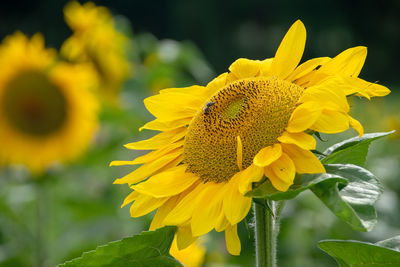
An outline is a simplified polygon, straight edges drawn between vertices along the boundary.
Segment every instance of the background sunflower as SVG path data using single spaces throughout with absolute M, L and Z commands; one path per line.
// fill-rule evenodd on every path
M 64 7 L 64 16 L 66 22 L 73 32 L 73 35 L 64 42 L 61 48 L 61 55 L 66 59 L 72 62 L 87 63 L 91 65 L 97 75 L 100 93 L 106 101 L 116 104 L 118 98 L 118 94 L 125 80 L 130 76 L 131 66 L 126 57 L 127 47 L 129 43 L 129 39 L 115 28 L 115 24 L 114 19 L 107 8 L 100 6 L 96 6 L 92 1 L 82 5 L 75 1 L 72 1 Z
M 45 50 L 43 37 L 39 34 L 34 35 L 30 40 L 20 32 L 6 38 L 0 48 L 0 63 L 3 67 L 0 76 L 0 138 L 3 142 L 0 157 L 1 163 L 22 164 L 27 165 L 33 172 L 38 173 L 42 172 L 53 163 L 71 160 L 82 154 L 93 138 L 97 125 L 97 115 L 98 105 L 97 100 L 91 91 L 94 84 L 91 72 L 83 66 L 73 66 L 56 60 L 55 50 Z

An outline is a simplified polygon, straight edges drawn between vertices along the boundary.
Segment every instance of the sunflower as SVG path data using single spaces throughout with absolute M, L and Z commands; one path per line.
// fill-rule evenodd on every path
M 85 66 L 78 65 L 74 66 L 56 60 L 56 51 L 44 48 L 44 39 L 39 33 L 29 39 L 20 32 L 6 38 L 0 47 L 0 65 L 3 66 L 0 75 L 0 139 L 3 140 L 0 152 L 0 163 L 15 163 L 27 165 L 34 173 L 40 173 L 54 161 L 64 161 L 71 160 L 79 155 L 90 143 L 97 125 L 97 100 L 88 89 L 92 83 L 93 78 Z
M 61 48 L 61 55 L 68 60 L 72 62 L 85 62 L 90 63 L 97 74 L 99 82 L 100 91 L 104 97 L 112 102 L 115 102 L 117 95 L 123 84 L 129 75 L 129 64 L 124 51 L 127 45 L 128 39 L 121 33 L 115 29 L 114 21 L 112 16 L 107 8 L 100 6 L 96 6 L 93 2 L 88 2 L 82 5 L 75 1 L 67 4 L 64 9 L 65 20 L 73 32 L 73 35 L 64 42 Z
M 240 254 L 241 247 L 236 225 L 249 213 L 252 198 L 244 196 L 252 187 L 252 183 L 268 179 L 277 190 L 285 191 L 292 185 L 296 174 L 325 172 L 324 167 L 312 152 L 316 147 L 316 141 L 311 133 L 318 132 L 331 134 L 346 131 L 351 126 L 362 136 L 364 127 L 350 115 L 347 96 L 356 95 L 368 98 L 387 95 L 390 91 L 386 87 L 357 78 L 366 58 L 367 51 L 366 47 L 356 47 L 346 50 L 333 58 L 325 57 L 311 59 L 299 65 L 305 46 L 306 31 L 302 22 L 298 20 L 290 27 L 273 58 L 262 60 L 237 59 L 229 68 L 229 72 L 221 74 L 205 86 L 196 86 L 161 90 L 159 94 L 144 100 L 145 107 L 157 118 L 140 128 L 162 132 L 149 139 L 125 145 L 131 150 L 155 150 L 131 161 L 114 161 L 110 165 L 143 165 L 125 176 L 116 180 L 115 184 L 129 184 L 133 191 L 125 200 L 123 205 L 133 202 L 130 208 L 131 217 L 139 217 L 157 209 L 149 229 L 154 229 L 167 225 L 178 225 L 177 236 L 178 249 L 182 249 L 213 229 L 224 232 L 228 251 L 234 255 Z

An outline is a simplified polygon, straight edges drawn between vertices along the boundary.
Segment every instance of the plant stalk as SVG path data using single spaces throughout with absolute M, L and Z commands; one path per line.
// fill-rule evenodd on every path
M 43 174 L 42 176 L 33 178 L 35 184 L 34 184 L 36 196 L 36 226 L 35 224 L 36 232 L 36 242 L 35 246 L 36 250 L 36 266 L 41 267 L 46 266 L 46 238 L 44 229 L 46 229 L 46 188 L 45 180 L 46 178 Z
M 276 219 L 278 214 L 274 214 L 275 212 L 275 202 L 271 201 L 265 200 L 265 204 L 254 202 L 253 207 L 254 211 L 255 223 L 255 230 L 256 252 L 256 267 L 276 267 L 276 243 L 277 231 L 278 231 Z M 284 203 L 279 203 L 281 207 Z

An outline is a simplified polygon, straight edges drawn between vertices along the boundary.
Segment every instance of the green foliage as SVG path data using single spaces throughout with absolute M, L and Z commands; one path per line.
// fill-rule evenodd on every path
M 400 252 L 400 235 L 398 236 L 397 236 L 387 239 L 377 242 L 376 244 L 383 247 L 390 248 L 396 250 Z
M 378 199 L 382 191 L 381 185 L 373 174 L 364 168 L 350 164 L 334 164 L 325 166 L 327 173 L 317 174 L 310 174 L 297 177 L 294 183 L 287 192 L 280 192 L 273 188 L 268 180 L 247 194 L 256 198 L 264 198 L 272 200 L 281 200 L 294 198 L 300 193 L 309 189 L 338 217 L 343 220 L 356 230 L 361 231 L 368 231 L 372 229 L 376 223 L 376 213 L 373 205 Z
M 333 174 L 327 173 L 315 175 L 308 174 L 296 176 L 294 183 L 287 191 L 283 192 L 279 191 L 274 188 L 269 180 L 267 180 L 259 186 L 245 195 L 250 196 L 256 198 L 266 198 L 272 200 L 279 200 L 292 199 L 305 190 L 313 188 L 316 184 L 322 183 L 328 186 L 336 185 L 337 183 L 348 184 L 346 179 Z
M 368 152 L 369 146 L 371 143 L 373 141 L 393 133 L 395 132 L 393 131 L 389 132 L 373 133 L 363 135 L 362 137 L 356 137 L 345 140 L 334 145 L 325 150 L 323 154 L 327 156 L 321 160 L 325 164 L 343 163 L 344 164 L 354 164 L 362 167 L 365 163 Z
M 151 267 L 156 266 L 166 266 L 164 267 L 183 266 L 168 253 L 173 240 L 175 232 L 175 227 L 165 227 L 154 231 L 144 232 L 139 235 L 123 239 L 119 241 L 111 242 L 104 246 L 100 246 L 95 250 L 83 253 L 81 257 L 72 260 L 58 266 L 66 267 L 81 266 L 94 266 L 98 267 L 105 266 L 147 266 Z
M 320 183 L 316 185 L 311 189 L 316 196 L 338 217 L 350 225 L 354 229 L 360 231 L 369 231 L 375 226 L 377 217 L 374 205 L 382 192 L 381 185 L 373 174 L 364 168 L 350 164 L 334 164 L 325 166 L 327 173 L 331 173 L 344 178 L 348 181 L 347 185 L 336 184 L 332 186 L 332 184 Z
M 336 240 L 325 240 L 319 242 L 319 247 L 333 257 L 334 257 L 341 267 L 391 267 L 400 266 L 400 252 L 397 250 L 400 246 L 400 236 L 396 236 L 396 237 L 373 244 L 356 241 Z
M 386 133 L 373 133 L 364 135 L 362 138 L 357 137 L 348 139 L 332 146 L 323 153 L 326 157 L 321 161 L 325 164 L 326 173 L 318 174 L 306 174 L 301 176 L 297 176 L 292 186 L 285 192 L 278 191 L 274 188 L 269 180 L 266 180 L 246 195 L 256 198 L 264 198 L 272 200 L 279 200 L 292 199 L 305 190 L 309 189 L 338 217 L 347 223 L 354 229 L 360 231 L 370 231 L 375 225 L 377 221 L 377 217 L 374 205 L 382 192 L 382 188 L 376 177 L 369 171 L 359 166 L 364 164 L 368 153 L 368 149 L 371 142 L 392 133 L 391 131 Z M 350 164 L 336 164 L 338 163 L 352 163 Z

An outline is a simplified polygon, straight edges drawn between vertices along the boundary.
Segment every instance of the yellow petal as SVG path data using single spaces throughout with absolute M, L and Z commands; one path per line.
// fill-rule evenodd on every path
M 304 103 L 308 102 L 323 103 L 323 109 L 333 109 L 338 111 L 347 112 L 350 110 L 347 100 L 345 92 L 341 89 L 335 81 L 335 79 L 327 79 L 319 85 L 307 88 L 304 92 L 299 101 L 300 102 Z
M 154 216 L 150 226 L 149 229 L 151 231 L 162 227 L 166 225 L 163 222 L 164 220 L 170 212 L 178 203 L 182 198 L 181 194 L 176 196 L 175 196 L 168 199 L 163 205 L 158 208 Z
M 323 81 L 328 77 L 334 75 L 346 77 L 357 77 L 361 70 L 365 60 L 367 52 L 367 48 L 359 46 L 345 50 L 337 56 L 325 64 L 321 66 L 321 68 L 306 75 L 297 80 L 296 83 L 305 87 L 316 85 Z
M 177 166 L 182 163 L 184 159 L 183 155 L 178 156 L 178 157 L 167 164 L 153 173 L 153 175 L 155 175 L 162 172 L 167 171 L 172 168 Z
M 176 195 L 187 189 L 200 178 L 196 175 L 191 173 L 186 172 L 187 165 L 180 165 L 175 167 L 151 177 L 146 181 L 136 185 L 131 188 L 141 193 L 148 195 L 159 198 Z
M 264 168 L 265 174 L 275 188 L 280 191 L 286 191 L 293 183 L 295 176 L 296 171 L 294 163 L 291 159 L 286 153 L 282 153 L 281 157 L 276 161 L 270 165 Z
M 283 39 L 276 53 L 273 61 L 271 65 L 270 74 L 277 76 L 282 79 L 284 79 L 292 73 L 299 63 L 303 54 L 304 49 L 306 40 L 306 30 L 303 24 L 300 20 L 297 20 L 290 28 Z
M 371 97 L 377 97 L 375 96 L 381 97 L 386 95 L 390 93 L 390 90 L 386 87 L 382 85 L 375 83 L 371 83 L 357 77 L 341 77 L 343 81 L 343 85 L 347 87 L 353 89 L 347 94 L 351 94 L 357 92 L 359 93 L 357 94 L 365 97 L 369 99 Z
M 164 132 L 158 134 L 153 137 L 146 140 L 144 140 L 132 143 L 126 144 L 125 147 L 129 149 L 142 150 L 152 150 L 161 148 L 165 146 L 181 139 L 185 136 L 187 132 L 187 128 L 183 127 Z
M 121 208 L 125 206 L 135 200 L 139 195 L 139 193 L 135 191 L 131 192 L 124 200 L 123 205 L 122 203 Z
M 196 242 L 184 249 L 179 249 L 178 246 L 177 236 L 174 240 L 170 249 L 170 254 L 174 257 L 185 266 L 188 267 L 198 267 L 202 266 L 204 261 L 205 255 L 205 248 L 198 242 Z
M 240 136 L 237 136 L 237 164 L 240 171 L 242 170 L 243 148 Z
M 118 166 L 131 165 L 135 165 L 132 162 L 134 161 L 125 161 L 127 160 L 123 161 L 116 160 L 112 161 L 109 165 L 110 167 L 113 166 Z
M 194 116 L 197 112 L 200 107 L 204 104 L 204 99 L 192 95 L 172 92 L 168 93 L 160 94 L 149 97 L 144 100 L 144 103 L 148 111 L 156 117 L 165 120 L 171 120 L 185 118 Z
M 272 61 L 273 63 L 273 58 L 269 58 L 267 59 L 266 59 L 262 61 L 261 60 L 260 72 L 260 76 L 270 76 L 270 72 Z
M 233 82 L 239 79 L 234 73 L 231 72 L 227 74 L 226 79 L 226 83 L 228 84 Z
M 251 186 L 253 182 L 259 182 L 263 177 L 263 168 L 259 167 L 254 164 L 252 164 L 247 168 L 243 171 L 242 171 L 240 176 L 241 176 L 238 187 L 240 193 L 244 195 L 245 194 L 253 188 Z
M 177 246 L 179 250 L 185 249 L 186 248 L 191 245 L 191 244 L 197 240 L 197 237 L 194 237 L 192 234 L 190 223 L 186 225 L 182 226 L 179 226 L 177 232 L 176 231 L 176 236 Z
M 173 93 L 186 94 L 190 96 L 194 96 L 197 98 L 204 98 L 204 96 L 207 91 L 207 89 L 203 86 L 194 85 L 194 86 L 185 87 L 177 88 L 172 88 L 164 89 L 159 91 L 160 94 L 168 94 Z
M 131 205 L 130 210 L 131 217 L 137 218 L 142 216 L 156 209 L 165 203 L 168 199 L 167 197 L 163 198 L 154 198 L 150 196 L 144 195 L 139 195 L 135 200 L 133 204 Z
M 230 65 L 229 70 L 239 79 L 249 78 L 252 77 L 256 77 L 259 73 L 261 65 L 261 61 L 257 60 L 251 60 L 244 58 L 240 58 Z
M 362 86 L 360 86 L 354 82 L 353 81 L 358 79 L 360 78 L 354 77 L 348 77 L 337 75 L 332 75 L 322 80 L 317 86 L 312 86 L 314 87 L 323 89 L 325 87 L 331 88 L 334 90 L 341 90 L 346 96 L 351 95 L 360 91 Z
M 209 96 L 213 95 L 214 93 L 218 91 L 226 85 L 228 73 L 224 73 L 215 78 L 209 83 L 207 84 L 207 88 Z
M 181 151 L 176 151 L 178 152 L 171 153 L 163 156 L 151 162 L 145 164 L 141 166 L 134 171 L 121 178 L 115 180 L 113 184 L 122 184 L 126 183 L 131 184 L 135 184 L 145 179 L 156 172 L 157 171 L 176 159 L 176 158 L 180 157 L 182 153 Z
M 236 224 L 240 222 L 248 213 L 250 209 L 252 199 L 243 195 L 239 191 L 239 182 L 241 178 L 240 172 L 231 178 L 227 186 L 227 190 L 224 197 L 223 202 L 223 207 L 224 213 L 226 217 L 231 224 Z
M 179 119 L 170 121 L 163 121 L 159 119 L 156 119 L 147 123 L 138 130 L 141 131 L 144 129 L 162 131 L 167 131 L 182 127 L 189 125 L 189 124 L 192 119 L 192 117 L 187 117 Z
M 198 195 L 192 217 L 191 222 L 191 226 L 192 232 L 194 236 L 198 236 L 206 234 L 214 228 L 218 220 L 219 216 L 222 212 L 222 208 L 223 198 L 226 191 L 225 183 L 218 183 L 209 182 L 207 187 Z
M 170 153 L 181 151 L 182 155 L 183 153 L 182 147 L 184 142 L 183 140 L 166 146 L 158 150 L 150 152 L 133 160 L 129 161 L 111 161 L 110 166 L 132 165 L 147 163 L 147 162 L 156 160 L 160 157 Z
M 166 217 L 163 222 L 164 225 L 180 225 L 184 223 L 189 220 L 192 216 L 193 211 L 195 207 L 196 201 L 197 203 L 197 198 L 208 185 L 209 184 L 199 183 L 197 186 L 178 202 L 178 204 L 174 206 Z
M 310 128 L 310 129 L 318 132 L 327 133 L 337 133 L 342 132 L 348 129 L 349 127 L 349 122 L 348 115 L 341 112 L 336 111 L 332 110 L 323 110 L 323 111 L 319 117 Z
M 365 61 L 367 54 L 367 48 L 362 46 L 357 46 L 359 47 L 354 47 L 346 50 L 341 53 L 335 57 L 330 61 L 322 66 L 318 71 L 322 73 L 331 74 L 329 75 L 336 74 L 340 74 L 344 76 L 353 76 L 357 77 L 361 71 Z
M 285 131 L 278 139 L 281 143 L 284 143 L 295 144 L 300 147 L 304 149 L 312 150 L 316 148 L 316 140 L 310 135 L 303 132 L 295 133 L 290 133 Z
M 298 106 L 294 111 L 291 116 L 286 129 L 289 132 L 295 133 L 302 132 L 306 130 L 312 126 L 319 117 L 320 116 L 322 111 L 322 107 L 319 105 L 315 105 L 315 103 L 311 102 L 307 102 Z
M 280 179 L 272 170 L 272 166 L 265 166 L 264 169 L 265 176 L 267 176 L 271 183 L 272 183 L 273 187 L 280 191 L 284 192 L 288 190 L 288 189 L 291 185 L 291 183 L 289 183 Z
M 264 148 L 259 151 L 256 155 L 253 160 L 253 162 L 256 166 L 263 167 L 269 165 L 280 157 L 282 153 L 281 145 L 278 143 L 275 144 Z
M 150 152 L 142 156 L 138 157 L 132 161 L 131 162 L 132 165 L 137 164 L 141 164 L 156 160 L 158 158 L 164 155 L 175 152 L 180 151 L 183 153 L 182 149 L 184 142 L 183 140 L 173 143 L 168 145 L 162 148 L 155 151 Z
M 369 83 L 369 84 L 366 88 L 365 86 L 364 92 L 369 95 L 367 96 L 374 97 L 378 96 L 380 97 L 388 95 L 391 91 L 386 87 L 382 85 L 374 83 Z
M 314 70 L 315 70 L 315 68 L 324 64 L 325 64 L 331 60 L 331 58 L 327 57 L 318 57 L 320 58 L 315 58 L 307 61 L 298 66 L 287 79 L 289 81 L 294 81 L 300 78 Z
M 322 164 L 315 155 L 311 152 L 307 150 L 301 148 L 295 145 L 287 144 L 282 144 L 283 149 L 286 154 L 290 157 L 293 162 L 295 166 L 297 174 L 298 173 L 324 173 L 326 172 Z
M 364 129 L 360 122 L 350 116 L 349 117 L 349 122 L 352 127 L 353 128 L 358 132 L 360 137 L 363 135 L 364 131 Z
M 241 245 L 239 237 L 237 233 L 237 225 L 232 225 L 225 230 L 225 237 L 226 245 L 228 252 L 232 255 L 240 255 L 241 247 Z
M 218 232 L 224 231 L 226 228 L 230 226 L 230 224 L 228 220 L 226 218 L 224 213 L 222 211 L 219 217 L 215 226 L 215 230 Z

